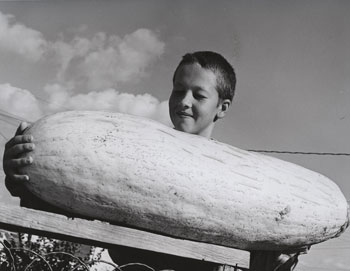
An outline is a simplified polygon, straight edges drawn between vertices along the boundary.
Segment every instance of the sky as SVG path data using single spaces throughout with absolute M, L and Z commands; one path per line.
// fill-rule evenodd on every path
M 218 140 L 243 149 L 284 150 L 289 151 L 350 153 L 349 137 L 350 131 L 350 32 L 349 1 L 300 1 L 223 1 L 155 1 L 5 1 L 0 3 L 0 147 L 1 154 L 6 141 L 13 135 L 20 120 L 34 121 L 47 114 L 70 109 L 106 110 L 145 116 L 170 125 L 167 103 L 172 87 L 172 74 L 183 54 L 199 50 L 211 50 L 221 53 L 234 66 L 237 76 L 236 94 L 228 116 L 217 124 L 214 137 Z M 348 270 L 350 247 L 350 235 L 348 231 L 340 238 L 314 246 L 308 256 L 302 256 L 298 270 Z M 326 175 L 340 187 L 346 198 L 350 200 L 350 156 L 343 156 L 274 154 L 274 156 L 303 166 Z M 11 198 L 1 183 L 0 190 L 0 201 L 16 204 L 18 199 Z

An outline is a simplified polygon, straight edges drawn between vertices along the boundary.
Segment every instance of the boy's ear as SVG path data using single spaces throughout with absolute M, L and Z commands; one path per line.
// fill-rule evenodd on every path
M 226 100 L 221 101 L 219 105 L 219 110 L 216 116 L 216 119 L 219 119 L 224 118 L 231 104 L 231 101 L 228 99 L 224 99 Z

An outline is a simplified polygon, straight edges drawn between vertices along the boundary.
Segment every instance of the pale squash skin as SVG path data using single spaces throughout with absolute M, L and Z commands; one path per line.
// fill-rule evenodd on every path
M 285 250 L 321 242 L 339 235 L 349 224 L 348 203 L 336 184 L 324 176 L 299 166 L 271 157 L 246 151 L 206 138 L 177 131 L 152 120 L 118 113 L 79 111 L 69 111 L 42 118 L 24 132 L 33 135 L 36 148 L 30 154 L 34 159 L 34 163 L 23 168 L 21 173 L 28 174 L 30 178 L 27 187 L 32 193 L 43 200 L 68 212 L 186 239 L 190 239 L 247 250 Z

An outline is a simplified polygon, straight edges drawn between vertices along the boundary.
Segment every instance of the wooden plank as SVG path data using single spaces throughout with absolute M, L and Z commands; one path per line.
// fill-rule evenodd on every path
M 234 265 L 238 263 L 240 267 L 247 267 L 249 264 L 249 252 L 221 246 L 187 240 L 180 239 L 134 229 L 110 224 L 106 222 L 98 221 L 93 221 L 77 218 L 69 218 L 62 215 L 15 206 L 4 205 L 0 205 L 0 228 L 12 231 L 20 231 L 59 239 L 63 239 L 71 241 L 109 248 L 113 248 L 113 245 L 119 245 L 136 248 L 183 257 L 223 264 Z

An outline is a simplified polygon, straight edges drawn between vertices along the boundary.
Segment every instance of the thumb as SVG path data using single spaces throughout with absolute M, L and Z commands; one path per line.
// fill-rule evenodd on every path
M 18 128 L 17 129 L 15 134 L 16 136 L 19 135 L 23 134 L 24 130 L 28 127 L 28 123 L 26 122 L 21 122 Z

